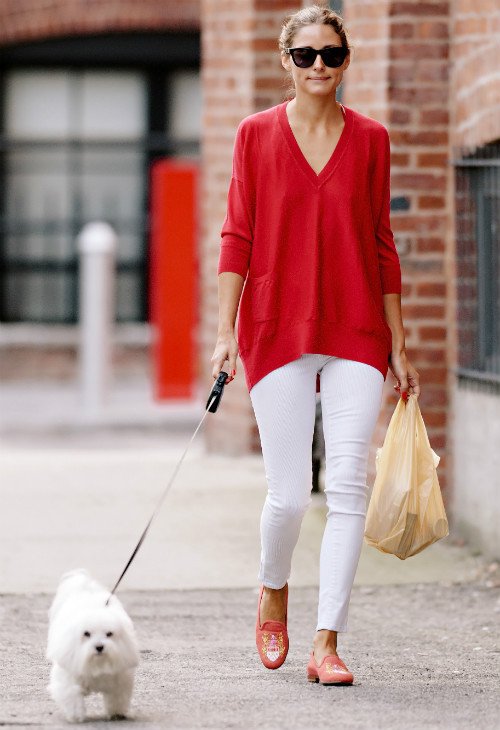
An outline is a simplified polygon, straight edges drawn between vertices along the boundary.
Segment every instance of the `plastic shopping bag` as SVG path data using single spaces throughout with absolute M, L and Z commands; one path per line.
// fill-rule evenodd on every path
M 406 402 L 400 398 L 390 422 L 383 446 L 376 451 L 376 477 L 366 517 L 365 538 L 367 543 L 383 552 L 395 555 L 402 560 L 418 553 L 431 544 L 449 534 L 448 524 L 436 470 L 440 459 L 431 448 L 416 396 L 410 393 Z

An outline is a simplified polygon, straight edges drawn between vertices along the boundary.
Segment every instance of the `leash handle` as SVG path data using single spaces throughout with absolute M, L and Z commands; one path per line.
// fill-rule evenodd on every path
M 207 401 L 206 409 L 210 412 L 215 413 L 220 403 L 222 397 L 223 391 L 228 375 L 225 371 L 221 371 L 214 385 Z
M 173 472 L 173 473 L 157 504 L 126 565 L 111 591 L 105 605 L 108 605 L 111 598 L 114 594 L 137 554 L 143 542 L 156 515 L 159 511 L 168 492 L 178 472 L 188 450 L 203 422 L 208 412 L 215 413 L 220 403 L 223 392 L 224 386 L 228 377 L 227 372 L 221 371 L 213 387 L 208 399 L 204 413 Z

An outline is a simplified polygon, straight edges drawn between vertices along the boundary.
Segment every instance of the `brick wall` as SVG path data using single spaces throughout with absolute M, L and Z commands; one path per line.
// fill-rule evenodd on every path
M 74 34 L 134 30 L 194 29 L 199 28 L 199 0 L 140 0 L 82 0 L 53 0 L 47 3 L 40 0 L 16 0 L 16 2 L 0 2 L 0 44 L 13 43 Z
M 203 381 L 209 388 L 212 382 L 210 360 L 215 345 L 218 319 L 217 284 L 217 265 L 220 242 L 220 231 L 225 214 L 234 139 L 237 125 L 243 117 L 276 104 L 283 100 L 285 74 L 281 66 L 277 43 L 283 17 L 299 8 L 301 3 L 277 0 L 202 0 L 202 76 L 204 92 L 204 107 L 202 153 L 203 179 L 201 193 L 201 282 L 202 300 L 200 329 L 202 334 L 200 368 Z M 224 396 L 224 417 L 210 419 L 206 424 L 206 440 L 209 449 L 229 453 L 242 453 L 259 448 L 258 434 L 244 378 L 243 365 L 239 360 L 237 378 L 226 388 Z
M 452 132 L 452 145 L 473 147 L 500 139 L 500 5 L 498 0 L 455 0 L 451 6 L 451 52 L 452 68 L 450 89 Z
M 450 21 L 451 39 L 450 117 L 451 121 L 450 156 L 457 158 L 485 144 L 500 141 L 500 4 L 495 0 L 479 0 L 473 3 L 469 0 L 458 0 L 452 4 Z M 456 173 L 455 198 L 456 275 L 455 288 L 460 307 L 461 319 L 456 323 L 460 331 L 461 366 L 473 368 L 476 362 L 479 338 L 478 333 L 477 250 L 475 198 L 470 189 L 470 177 L 459 169 Z
M 391 192 L 393 207 L 391 221 L 402 266 L 402 308 L 408 356 L 420 374 L 422 389 L 420 405 L 432 445 L 441 457 L 440 484 L 445 489 L 448 453 L 447 428 L 449 359 L 453 314 L 449 306 L 448 274 L 452 264 L 449 246 L 451 239 L 449 148 L 448 78 L 449 66 L 449 3 L 435 0 L 381 3 L 370 0 L 351 0 L 346 5 L 345 20 L 354 40 L 355 54 L 345 82 L 345 103 L 377 119 L 388 127 L 391 140 Z M 384 401 L 373 444 L 380 444 L 397 398 L 393 391 L 394 377 L 389 370 Z M 373 476 L 373 452 L 370 463 Z

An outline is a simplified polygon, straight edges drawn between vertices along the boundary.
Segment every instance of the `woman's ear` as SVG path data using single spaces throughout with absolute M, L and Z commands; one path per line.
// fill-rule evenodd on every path
M 284 69 L 288 71 L 290 71 L 290 55 L 282 52 L 281 55 L 281 63 Z

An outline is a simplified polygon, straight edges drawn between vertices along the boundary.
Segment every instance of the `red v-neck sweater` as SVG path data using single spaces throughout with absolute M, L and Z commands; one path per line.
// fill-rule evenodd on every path
M 248 389 L 271 371 L 307 353 L 319 353 L 363 362 L 379 370 L 386 379 L 392 340 L 391 331 L 385 319 L 382 294 L 401 293 L 401 271 L 389 219 L 390 195 L 390 150 L 387 130 L 378 122 L 343 105 L 344 127 L 333 154 L 318 176 L 304 157 L 291 129 L 286 111 L 287 101 L 276 106 L 244 118 L 237 129 L 226 215 L 223 225 L 218 272 L 236 272 L 246 279 L 239 307 L 237 337 Z

